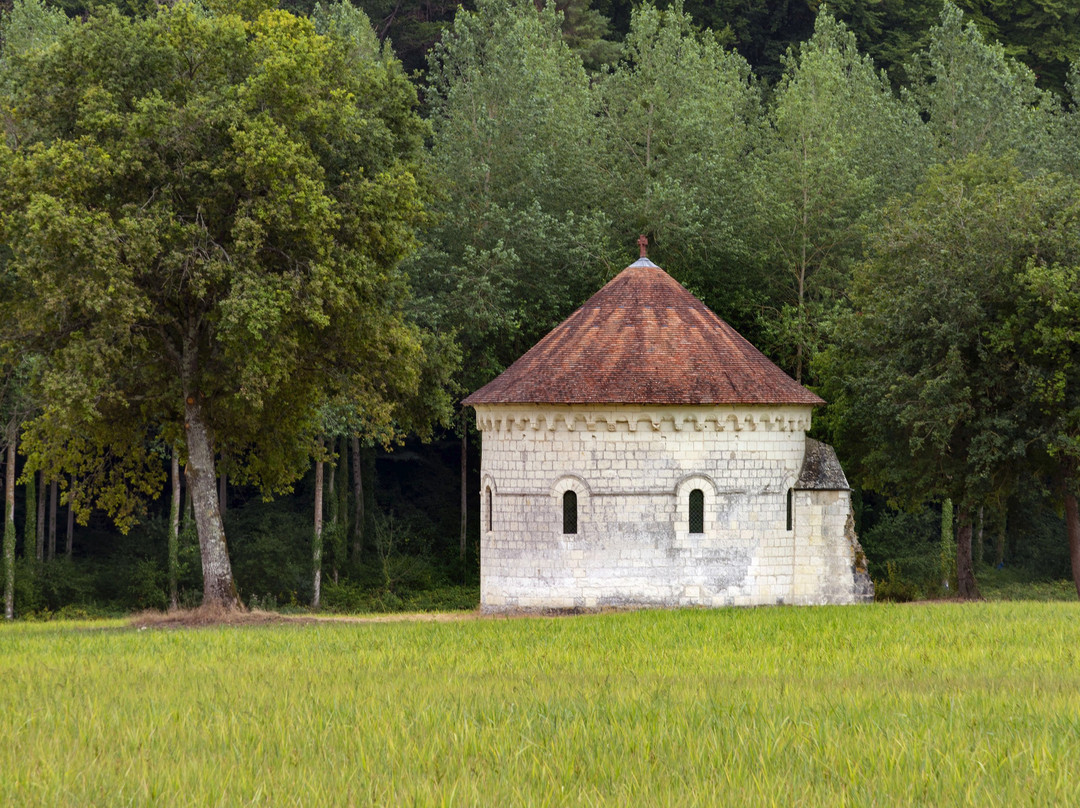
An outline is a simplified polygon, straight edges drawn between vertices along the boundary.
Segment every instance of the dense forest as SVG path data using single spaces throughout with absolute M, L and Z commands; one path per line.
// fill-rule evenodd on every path
M 830 402 L 816 413 L 814 435 L 834 444 L 855 490 L 857 526 L 880 597 L 979 596 L 978 580 L 1080 580 L 1080 108 L 1080 10 L 1062 0 L 697 2 L 372 0 L 354 3 L 17 0 L 3 9 L 0 52 L 0 443 L 3 447 L 5 609 L 8 618 L 214 604 L 362 610 L 476 605 L 478 436 L 459 400 L 501 371 L 633 259 L 638 234 L 648 236 L 652 258 L 792 375 Z

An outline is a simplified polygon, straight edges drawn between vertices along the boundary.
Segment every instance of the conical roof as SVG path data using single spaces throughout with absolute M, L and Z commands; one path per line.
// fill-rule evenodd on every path
M 625 269 L 500 375 L 465 399 L 464 404 L 529 403 L 589 404 L 612 403 L 643 404 L 819 405 L 825 402 L 791 378 L 658 266 L 644 257 Z

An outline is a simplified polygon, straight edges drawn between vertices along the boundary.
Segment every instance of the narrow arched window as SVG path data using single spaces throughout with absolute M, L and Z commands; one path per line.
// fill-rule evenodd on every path
M 692 534 L 704 534 L 704 495 L 702 489 L 692 489 L 689 494 L 689 532 Z
M 491 488 L 489 486 L 485 488 L 486 524 L 487 532 L 491 532 L 493 528 L 493 501 Z
M 573 491 L 566 491 L 563 495 L 563 534 L 575 534 L 578 532 L 577 505 L 577 494 Z
M 786 499 L 786 529 L 790 532 L 793 528 L 793 490 L 788 488 Z

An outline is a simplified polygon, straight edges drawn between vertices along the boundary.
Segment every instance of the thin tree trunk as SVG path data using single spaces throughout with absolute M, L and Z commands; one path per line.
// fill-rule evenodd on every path
M 336 520 L 337 514 L 336 510 L 337 506 L 336 491 L 337 464 L 332 459 L 329 463 L 329 474 L 325 476 L 325 493 L 328 501 L 327 510 L 327 521 L 332 522 Z
M 460 505 L 461 517 L 459 558 L 464 561 L 466 554 L 467 508 L 467 426 L 463 413 L 463 428 L 461 440 L 460 473 L 461 480 L 460 485 Z
M 1007 506 L 1002 508 L 995 543 L 995 568 L 999 568 L 1003 566 L 1007 531 L 1007 521 L 1008 511 Z
M 323 460 L 316 461 L 315 470 L 314 521 L 313 550 L 313 567 L 314 575 L 313 586 L 312 609 L 316 610 L 320 607 L 321 588 L 322 529 L 323 525 Z
M 45 555 L 46 499 L 47 494 L 44 476 L 44 472 L 38 472 L 36 515 L 36 532 L 37 556 L 39 560 L 44 559 Z
M 192 499 L 194 517 L 199 540 L 203 577 L 203 605 L 232 609 L 241 607 L 233 580 L 222 519 L 219 507 L 213 451 L 198 392 L 190 391 L 185 396 L 185 426 L 188 461 L 184 470 Z
M 68 503 L 66 511 L 66 529 L 65 554 L 68 559 L 73 558 L 73 542 L 75 515 L 73 504 L 75 480 L 74 475 L 69 476 L 69 486 Z
M 30 474 L 25 486 L 25 509 L 24 532 L 24 556 L 29 559 L 33 557 L 40 563 L 43 559 L 43 545 L 39 545 L 36 540 L 37 532 L 36 522 L 37 504 L 37 474 Z
M 951 498 L 945 498 L 941 504 L 940 549 L 939 563 L 941 568 L 942 588 L 946 593 L 951 591 L 956 554 L 955 549 L 954 515 L 953 504 Z
M 4 586 L 5 620 L 14 620 L 15 547 L 16 541 L 15 516 L 15 474 L 17 434 L 14 429 L 8 428 L 7 435 L 5 481 L 5 524 L 3 538 Z
M 966 507 L 959 512 L 959 528 L 957 534 L 957 565 L 958 593 L 959 597 L 966 600 L 979 599 L 980 596 L 975 577 L 972 561 L 972 522 L 970 513 Z
M 48 533 L 48 556 L 50 561 L 56 557 L 57 535 L 58 495 L 58 481 L 54 478 L 49 485 L 49 510 Z
M 1077 592 L 1080 598 L 1080 512 L 1078 512 L 1078 504 L 1075 495 L 1066 489 L 1064 496 L 1064 501 L 1067 533 L 1069 544 L 1072 573 Z
M 193 510 L 194 512 L 193 501 L 190 486 L 184 486 L 184 500 L 181 529 L 186 530 L 193 519 Z M 185 465 L 184 474 L 186 480 L 186 467 Z
M 974 565 L 977 570 L 982 565 L 984 557 L 984 530 L 985 526 L 984 511 L 984 506 L 980 505 L 977 514 L 976 540 L 974 554 Z
M 339 472 L 337 516 L 339 523 L 335 547 L 334 582 L 338 583 L 339 568 L 345 564 L 348 552 L 348 537 L 350 528 L 349 519 L 349 451 L 348 440 L 347 436 L 342 436 L 339 441 L 338 451 L 339 457 Z
M 228 489 L 227 480 L 227 473 L 223 470 L 219 473 L 218 486 L 218 506 L 223 520 L 227 510 Z
M 353 529 L 353 562 L 359 562 L 363 552 L 364 528 L 364 500 L 363 477 L 359 436 L 351 436 L 351 450 L 353 465 L 353 494 L 354 498 Z
M 172 451 L 171 464 L 171 491 L 170 524 L 168 542 L 168 568 L 167 573 L 168 581 L 170 610 L 175 610 L 179 607 L 178 598 L 178 551 L 180 520 L 180 513 L 182 501 L 179 462 L 179 454 L 175 446 Z
M 339 513 L 336 483 L 337 473 L 337 463 L 333 459 L 329 463 L 329 473 L 326 481 L 325 500 L 326 498 L 325 508 L 326 516 L 325 521 L 332 526 L 331 538 L 336 540 L 339 520 Z M 336 564 L 337 557 L 336 548 L 332 543 L 331 548 L 333 555 L 333 565 L 331 569 L 331 579 L 336 583 L 338 579 Z M 332 438 L 329 445 L 333 446 Z

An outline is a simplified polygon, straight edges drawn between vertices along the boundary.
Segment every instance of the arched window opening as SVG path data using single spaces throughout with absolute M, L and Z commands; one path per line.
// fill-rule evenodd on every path
M 572 491 L 566 491 L 563 495 L 563 534 L 576 534 L 578 531 L 577 506 L 577 493 Z
M 790 532 L 793 528 L 793 490 L 788 488 L 786 500 L 786 529 Z
M 493 500 L 491 487 L 487 486 L 485 489 L 486 523 L 487 532 L 491 532 L 493 528 Z
M 704 494 L 702 489 L 692 489 L 689 494 L 689 532 L 692 534 L 704 534 Z

